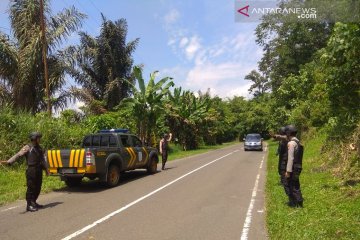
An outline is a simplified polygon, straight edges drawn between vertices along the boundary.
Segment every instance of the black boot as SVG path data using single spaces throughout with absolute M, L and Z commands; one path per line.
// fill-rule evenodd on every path
M 295 200 L 291 197 L 289 197 L 289 200 L 287 204 L 289 207 L 295 208 L 296 206 Z
M 298 203 L 297 201 L 296 207 L 303 208 L 303 201 L 299 201 Z
M 28 204 L 26 210 L 27 211 L 34 212 L 38 211 L 37 207 L 32 205 L 33 204 Z
M 287 204 L 289 207 L 294 208 L 297 206 L 293 201 L 289 201 Z

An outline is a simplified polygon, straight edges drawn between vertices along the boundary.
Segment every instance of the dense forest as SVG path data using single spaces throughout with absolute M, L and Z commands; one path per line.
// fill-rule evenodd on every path
M 185 150 L 195 149 L 203 145 L 212 145 L 240 139 L 248 132 L 261 132 L 265 138 L 280 127 L 291 123 L 297 125 L 302 135 L 324 134 L 327 140 L 322 152 L 326 163 L 332 166 L 343 165 L 342 177 L 350 179 L 360 179 L 360 98 L 360 23 L 288 21 L 287 17 L 274 14 L 266 15 L 256 29 L 256 42 L 263 48 L 264 54 L 256 69 L 250 72 L 245 79 L 251 82 L 251 98 L 237 97 L 223 99 L 206 92 L 193 92 L 174 85 L 171 76 L 158 79 L 156 70 L 149 76 L 143 76 L 142 66 L 135 64 L 132 55 L 141 42 L 139 38 L 127 42 L 127 21 L 123 19 L 112 21 L 103 16 L 99 36 L 91 36 L 84 32 L 78 32 L 80 45 L 62 48 L 68 37 L 81 29 L 82 21 L 86 16 L 73 7 L 50 16 L 51 2 L 45 1 L 45 10 L 47 49 L 47 61 L 49 68 L 50 96 L 53 117 L 46 112 L 46 99 L 39 11 L 39 1 L 32 0 L 12 1 L 8 12 L 11 24 L 11 36 L 0 31 L 0 159 L 7 159 L 25 142 L 30 131 L 37 130 L 44 134 L 43 145 L 47 148 L 62 148 L 79 145 L 84 135 L 105 128 L 127 128 L 141 137 L 147 143 L 155 146 L 164 132 L 172 132 L 177 143 Z M 80 112 L 66 108 L 77 100 L 85 103 Z M 74 80 L 74 86 L 66 88 L 66 76 Z

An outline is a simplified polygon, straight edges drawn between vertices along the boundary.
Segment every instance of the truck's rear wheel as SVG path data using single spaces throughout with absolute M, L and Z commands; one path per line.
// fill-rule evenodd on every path
M 82 181 L 82 178 L 77 177 L 75 178 L 70 177 L 65 179 L 65 183 L 68 187 L 72 188 L 70 187 L 76 187 L 80 185 Z
M 107 186 L 112 187 L 114 187 L 118 185 L 120 178 L 120 170 L 118 166 L 114 164 L 111 164 L 108 169 L 107 177 L 106 182 Z
M 154 157 L 152 157 L 150 161 L 150 163 L 147 169 L 147 171 L 149 174 L 153 174 L 157 172 L 157 159 Z

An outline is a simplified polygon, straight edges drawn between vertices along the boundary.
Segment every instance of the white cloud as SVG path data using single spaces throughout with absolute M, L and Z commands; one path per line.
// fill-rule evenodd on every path
M 249 99 L 251 96 L 248 90 L 250 89 L 251 83 L 249 83 L 244 85 L 243 85 L 230 90 L 231 91 L 226 91 L 228 92 L 224 95 L 227 97 L 240 96 L 242 96 Z
M 181 38 L 179 46 L 181 48 L 183 48 L 188 44 L 189 40 L 187 37 L 182 37 L 184 38 Z
M 186 67 L 179 67 L 164 69 L 169 75 L 174 77 L 176 85 L 184 87 L 196 92 L 197 90 L 206 91 L 209 89 L 211 94 L 226 98 L 227 97 L 237 96 L 250 97 L 248 90 L 251 84 L 249 81 L 244 80 L 245 76 L 252 70 L 257 68 L 257 63 L 260 59 L 262 55 L 262 50 L 255 43 L 255 35 L 248 31 L 240 32 L 222 37 L 216 41 L 211 43 L 207 42 L 208 39 L 199 35 L 199 33 L 195 32 L 190 29 L 181 27 L 177 21 L 166 28 L 169 34 L 169 45 Z
M 245 66 L 242 64 L 234 62 L 225 62 L 218 64 L 208 63 L 197 65 L 188 72 L 186 79 L 186 86 L 194 90 L 201 89 L 199 90 L 206 91 L 208 88 L 213 89 L 212 92 L 217 94 L 222 97 L 227 97 L 230 95 L 234 95 L 239 94 L 242 96 L 246 96 L 246 91 L 242 90 L 245 88 L 248 89 L 248 83 L 244 80 L 244 76 L 250 72 L 254 67 L 251 65 Z
M 193 59 L 195 54 L 198 52 L 201 47 L 200 40 L 198 36 L 192 36 L 188 44 L 185 49 L 186 56 L 189 60 Z
M 169 11 L 164 17 L 165 24 L 168 25 L 175 23 L 180 17 L 180 14 L 178 10 L 174 9 L 173 9 Z

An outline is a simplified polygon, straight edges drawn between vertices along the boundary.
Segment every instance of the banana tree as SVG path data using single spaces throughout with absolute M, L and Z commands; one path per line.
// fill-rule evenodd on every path
M 151 134 L 155 131 L 156 127 L 156 122 L 160 115 L 164 113 L 165 109 L 164 99 L 169 93 L 169 88 L 174 86 L 174 84 L 170 77 L 163 78 L 157 82 L 155 81 L 156 75 L 159 72 L 156 71 L 150 74 L 150 78 L 146 86 L 143 76 L 141 67 L 135 66 L 133 69 L 133 73 L 137 83 L 138 83 L 138 88 L 136 85 L 129 82 L 129 84 L 132 88 L 133 96 L 125 99 L 120 103 L 120 108 L 126 106 L 131 107 L 133 111 L 133 116 L 136 118 L 138 134 L 142 141 L 151 142 Z
M 173 93 L 169 94 L 166 105 L 166 114 L 168 123 L 175 136 L 179 139 L 179 141 L 183 148 L 183 150 L 194 149 L 198 147 L 200 140 L 199 130 L 208 117 L 208 111 L 210 107 L 211 103 L 211 99 L 208 97 L 199 96 L 195 96 L 193 92 L 189 91 L 183 91 L 181 87 L 174 89 Z

